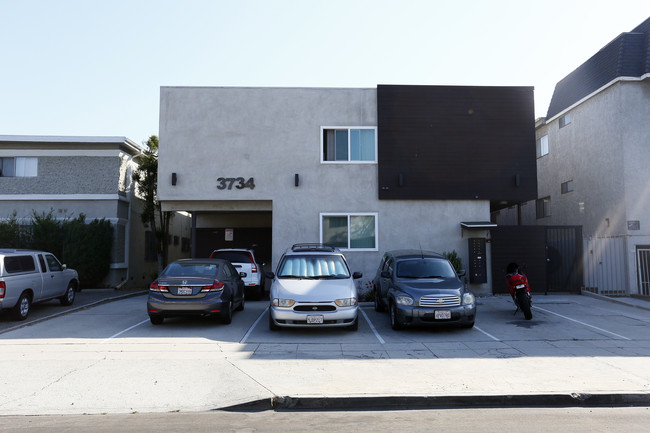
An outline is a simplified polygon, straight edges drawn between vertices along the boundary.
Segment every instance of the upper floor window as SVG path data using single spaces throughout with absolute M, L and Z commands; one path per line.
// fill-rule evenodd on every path
M 377 146 L 376 133 L 376 127 L 321 127 L 322 153 L 322 162 L 368 162 L 372 163 L 376 162 L 376 150 Z
M 564 194 L 565 194 L 574 190 L 573 180 L 571 180 L 561 184 L 561 193 Z
M 321 242 L 333 246 L 344 249 L 363 250 L 377 251 L 377 213 L 341 214 L 336 214 L 321 214 Z
M 571 113 L 568 113 L 563 116 L 559 118 L 559 128 L 562 128 L 567 125 L 571 123 L 572 120 Z
M 37 176 L 38 166 L 38 157 L 0 157 L 0 177 L 33 177 Z
M 549 153 L 548 144 L 548 135 L 545 135 L 536 141 L 536 155 L 538 158 L 545 155 Z

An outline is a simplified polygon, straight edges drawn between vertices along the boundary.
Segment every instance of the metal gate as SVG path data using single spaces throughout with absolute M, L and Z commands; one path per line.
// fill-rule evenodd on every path
M 526 266 L 524 271 L 528 277 L 532 290 L 538 292 L 578 292 L 583 285 L 582 258 L 582 226 L 501 226 L 491 230 L 492 254 L 493 293 L 507 293 L 505 282 L 506 266 L 512 261 Z
M 639 287 L 640 294 L 647 296 L 650 296 L 650 246 L 637 246 L 637 271 Z

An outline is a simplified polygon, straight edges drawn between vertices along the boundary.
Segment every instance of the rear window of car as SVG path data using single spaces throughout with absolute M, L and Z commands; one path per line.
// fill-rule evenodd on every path
M 403 260 L 398 262 L 397 265 L 396 275 L 400 278 L 451 278 L 456 277 L 456 273 L 447 260 L 428 258 L 416 258 L 418 259 Z
M 227 260 L 231 262 L 242 263 L 251 263 L 251 258 L 248 252 L 244 251 L 215 251 L 211 256 L 211 258 L 215 258 L 220 259 Z
M 350 274 L 347 265 L 341 256 L 337 255 L 327 256 L 320 255 L 318 256 L 286 256 L 280 266 L 278 274 L 279 278 L 312 278 L 316 279 L 323 278 L 349 278 Z
M 219 270 L 218 264 L 212 263 L 172 263 L 161 273 L 160 277 L 199 277 L 216 278 L 218 274 Z
M 32 257 L 33 256 L 26 255 L 22 256 L 9 256 L 5 257 L 4 262 L 5 271 L 8 273 L 13 273 L 28 272 L 36 270 L 35 263 Z

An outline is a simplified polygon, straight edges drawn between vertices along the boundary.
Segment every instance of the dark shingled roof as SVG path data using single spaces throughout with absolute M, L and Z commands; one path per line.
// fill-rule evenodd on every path
M 618 77 L 640 77 L 650 72 L 650 17 L 630 32 L 623 33 L 604 47 L 588 60 L 560 81 L 556 85 L 546 118 L 549 119 Z

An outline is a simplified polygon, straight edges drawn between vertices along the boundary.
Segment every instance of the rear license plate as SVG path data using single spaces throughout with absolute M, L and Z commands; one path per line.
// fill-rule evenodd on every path
M 192 291 L 193 292 L 191 287 L 179 287 L 177 293 L 179 295 L 192 295 Z
M 436 320 L 445 319 L 451 319 L 451 311 L 447 310 L 439 310 L 434 312 L 434 317 Z
M 323 324 L 324 322 L 323 316 L 321 315 L 308 315 L 307 318 L 307 323 L 310 324 Z

